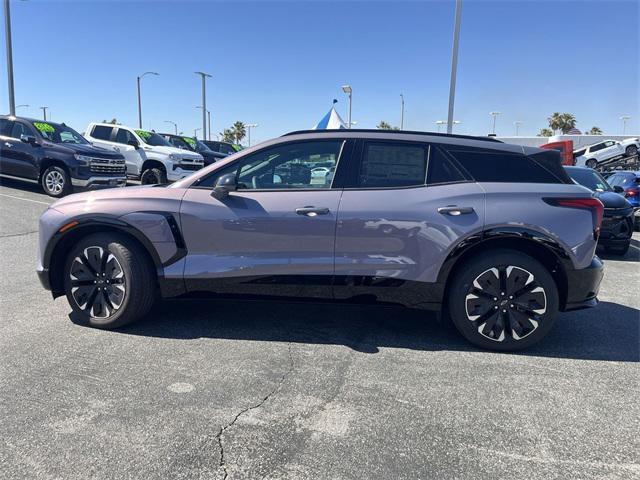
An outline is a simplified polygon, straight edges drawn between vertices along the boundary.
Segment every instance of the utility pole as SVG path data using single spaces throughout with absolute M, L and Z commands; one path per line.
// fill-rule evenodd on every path
M 210 78 L 213 76 L 204 72 L 197 71 L 198 72 L 193 72 L 201 76 L 202 84 L 202 107 L 201 105 L 202 111 L 202 127 L 203 135 L 206 136 L 207 130 L 207 118 L 206 95 L 206 78 Z
M 492 132 L 495 136 L 496 130 L 496 117 L 502 113 L 497 111 L 493 111 L 489 113 L 493 118 L 493 123 Z
M 460 26 L 461 18 L 462 0 L 456 0 L 455 17 L 453 41 L 450 84 L 449 101 L 447 127 L 447 133 L 451 134 L 453 129 L 454 119 L 454 104 L 456 83 L 459 41 Z
M 7 69 L 8 86 L 9 106 L 9 111 L 10 115 L 15 116 L 16 111 L 15 102 L 14 82 L 13 73 L 12 44 L 10 9 L 10 0 L 4 0 L 5 31 L 6 43 Z
M 159 74 L 155 72 L 146 72 L 141 75 L 137 77 L 137 86 L 138 108 L 138 125 L 141 130 L 142 128 L 142 121 L 141 100 L 141 88 L 140 83 L 142 78 L 147 75 L 153 75 L 158 76 Z
M 41 106 L 43 107 L 39 107 L 42 111 L 43 109 L 43 118 L 45 122 L 47 119 L 47 109 L 49 109 L 49 107 L 47 106 Z
M 258 124 L 246 124 L 245 127 L 247 128 L 248 138 L 248 145 L 250 148 L 251 144 L 251 128 L 259 127 L 258 126 Z
M 629 115 L 624 115 L 619 118 L 623 121 L 623 135 L 627 134 L 626 133 L 626 125 L 627 121 L 631 118 Z
M 172 121 L 167 120 L 163 121 L 166 123 L 170 123 L 174 125 L 175 135 L 178 135 L 178 128 L 177 123 Z
M 401 115 L 400 130 L 403 130 L 404 120 L 404 110 L 405 104 L 403 94 L 400 94 L 401 100 Z

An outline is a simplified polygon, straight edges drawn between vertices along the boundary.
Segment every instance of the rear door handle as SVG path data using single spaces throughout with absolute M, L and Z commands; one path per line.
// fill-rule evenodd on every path
M 474 213 L 473 207 L 465 207 L 449 206 L 444 207 L 440 207 L 437 209 L 438 213 L 446 215 L 454 216 L 458 216 L 464 214 L 469 214 Z
M 325 215 L 329 213 L 329 208 L 321 207 L 306 206 L 295 210 L 296 214 L 300 215 L 304 215 L 310 217 L 314 217 L 318 215 Z

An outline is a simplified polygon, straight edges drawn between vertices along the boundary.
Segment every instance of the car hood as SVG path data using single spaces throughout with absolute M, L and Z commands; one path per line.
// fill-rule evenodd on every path
M 595 195 L 603 204 L 605 208 L 622 208 L 626 206 L 630 206 L 629 202 L 621 195 L 617 193 L 613 192 L 596 192 Z
M 170 213 L 178 213 L 180 202 L 186 190 L 178 188 L 168 188 L 156 185 L 149 186 L 138 186 L 90 191 L 69 195 L 53 203 L 50 207 L 70 217 L 91 214 L 96 214 L 117 217 L 133 212 L 146 211 L 162 211 Z
M 59 150 L 67 150 L 71 154 L 78 154 L 102 158 L 117 159 L 125 158 L 123 156 L 110 150 L 88 144 L 63 144 L 46 142 L 45 147 L 58 149 Z

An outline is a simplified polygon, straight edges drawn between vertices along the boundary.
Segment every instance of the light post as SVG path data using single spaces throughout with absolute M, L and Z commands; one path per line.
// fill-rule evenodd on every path
M 441 126 L 443 125 L 447 125 L 448 123 L 447 121 L 443 120 L 437 120 L 439 121 L 435 121 L 435 123 L 437 126 L 437 132 L 440 133 L 441 131 Z
M 31 106 L 27 104 L 20 104 L 20 105 L 15 106 L 16 110 L 20 108 L 28 108 Z
M 194 130 L 194 138 L 198 139 L 197 138 L 197 132 L 203 129 L 201 128 L 197 128 L 195 129 Z
M 12 47 L 10 9 L 10 0 L 4 0 L 5 31 L 6 45 L 7 67 L 8 88 L 9 104 L 9 111 L 10 115 L 15 116 L 16 111 L 15 102 L 14 82 L 13 73 Z
M 351 128 L 352 108 L 352 87 L 349 85 L 344 85 L 343 84 L 342 89 L 344 93 L 348 94 L 349 102 L 348 120 L 347 124 L 349 129 Z
M 401 115 L 400 130 L 403 130 L 404 120 L 404 111 L 405 105 L 404 98 L 403 94 L 400 94 L 401 100 Z
M 211 119 L 210 114 L 211 114 L 210 110 L 207 110 L 207 117 L 208 127 L 206 132 L 208 132 L 208 135 L 205 135 L 205 140 L 211 140 Z M 197 106 L 194 108 L 199 109 L 203 108 L 201 107 L 203 106 Z
M 626 133 L 626 125 L 627 121 L 631 118 L 629 115 L 624 115 L 619 118 L 623 121 L 623 135 L 627 134 Z
M 49 107 L 47 106 L 41 106 L 40 109 L 43 110 L 43 118 L 45 122 L 47 119 L 47 109 L 49 109 Z
M 454 116 L 454 103 L 456 83 L 459 40 L 461 16 L 462 0 L 456 0 L 454 28 L 452 52 L 452 58 L 450 82 L 449 103 L 448 109 L 447 132 L 452 134 L 454 122 L 453 118 Z
M 140 129 L 142 129 L 142 121 L 141 100 L 141 88 L 140 83 L 142 78 L 147 75 L 153 75 L 157 76 L 160 75 L 156 72 L 146 72 L 141 75 L 137 77 L 137 86 L 138 108 L 138 124 Z
M 502 113 L 497 111 L 493 111 L 488 114 L 493 117 L 493 121 L 492 134 L 494 134 L 495 136 L 496 120 L 497 116 L 501 114 Z
M 173 124 L 174 126 L 175 134 L 178 135 L 178 128 L 177 123 L 172 121 L 166 120 L 163 122 Z
M 521 121 L 514 121 L 515 129 L 515 136 L 518 136 L 519 134 L 519 127 L 524 123 Z
M 245 124 L 246 129 L 247 127 L 248 143 L 249 148 L 251 145 L 251 128 L 259 127 L 258 126 L 258 124 Z
M 206 135 L 207 129 L 207 118 L 206 95 L 206 78 L 210 78 L 213 76 L 204 72 L 197 71 L 198 72 L 193 72 L 201 76 L 202 84 L 202 125 L 203 135 L 207 136 Z

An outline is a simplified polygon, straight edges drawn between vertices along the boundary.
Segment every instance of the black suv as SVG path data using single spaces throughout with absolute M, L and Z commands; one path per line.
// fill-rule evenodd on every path
M 203 140 L 202 142 L 208 147 L 212 150 L 226 155 L 230 155 L 235 153 L 241 149 L 235 147 L 233 144 L 226 142 Z
M 89 188 L 120 186 L 126 186 L 126 169 L 124 156 L 91 145 L 82 135 L 64 124 L 10 116 L 0 116 L 0 175 L 39 182 L 46 193 L 54 197 L 61 197 L 72 192 L 74 187 Z
M 166 133 L 160 133 L 171 145 L 177 148 L 183 149 L 198 153 L 203 157 L 205 167 L 206 166 L 211 164 L 226 157 L 227 155 L 212 150 L 204 143 L 196 138 Z

